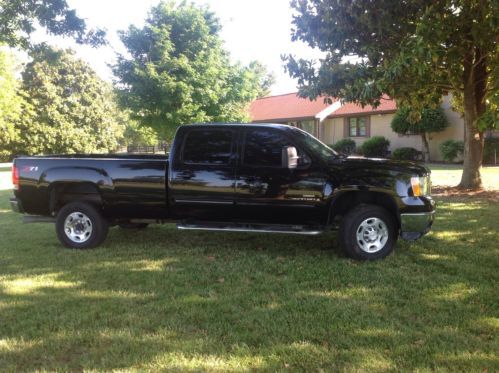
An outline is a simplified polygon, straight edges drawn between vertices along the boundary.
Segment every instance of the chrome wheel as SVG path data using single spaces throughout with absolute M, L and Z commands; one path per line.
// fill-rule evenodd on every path
M 379 251 L 384 247 L 387 242 L 389 237 L 388 228 L 385 222 L 379 218 L 371 217 L 373 218 L 368 218 L 363 221 L 362 222 L 357 229 L 356 234 L 357 242 L 360 248 L 364 251 L 368 253 L 375 253 Z
M 91 236 L 93 229 L 92 223 L 89 217 L 83 213 L 79 212 L 73 212 L 66 217 L 64 224 L 64 231 L 66 235 L 72 242 L 79 243 L 83 243 L 87 241 Z

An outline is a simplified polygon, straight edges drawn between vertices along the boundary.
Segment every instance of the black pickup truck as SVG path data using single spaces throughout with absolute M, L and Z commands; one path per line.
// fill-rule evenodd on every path
M 429 231 L 434 219 L 435 204 L 430 195 L 430 171 L 423 166 L 409 162 L 397 162 L 384 159 L 348 158 L 340 155 L 308 133 L 290 126 L 274 124 L 202 124 L 181 126 L 178 130 L 169 156 L 105 155 L 70 155 L 19 157 L 13 163 L 14 198 L 10 199 L 12 210 L 25 214 L 25 222 L 50 221 L 55 222 L 57 236 L 64 246 L 83 249 L 96 246 L 104 242 L 110 226 L 141 229 L 152 223 L 177 223 L 178 229 L 316 235 L 331 229 L 339 229 L 339 243 L 349 256 L 356 259 L 378 259 L 387 256 L 393 249 L 399 235 L 406 240 L 416 240 Z

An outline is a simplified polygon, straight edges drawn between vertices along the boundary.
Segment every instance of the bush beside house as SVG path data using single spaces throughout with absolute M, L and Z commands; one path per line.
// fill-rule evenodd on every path
M 336 151 L 343 154 L 349 155 L 355 152 L 356 146 L 356 145 L 355 141 L 351 139 L 346 138 L 339 141 L 332 145 L 330 145 L 331 148 Z
M 382 136 L 374 136 L 363 143 L 361 147 L 362 154 L 367 157 L 384 157 L 387 155 L 390 142 L 389 140 Z
M 440 132 L 446 129 L 449 124 L 447 119 L 442 109 L 441 108 L 433 109 L 427 108 L 418 113 L 412 113 L 410 108 L 404 108 L 406 107 L 398 109 L 391 123 L 391 127 L 393 131 L 401 135 L 413 134 L 414 135 L 420 135 L 422 140 L 424 158 L 425 162 L 430 160 L 430 148 L 428 140 L 428 135 L 434 132 Z M 419 114 L 419 120 L 414 120 L 414 114 Z
M 448 140 L 440 144 L 440 150 L 442 154 L 443 159 L 447 162 L 453 162 L 458 156 L 459 155 L 463 154 L 464 150 L 464 145 L 463 141 L 449 140 Z
M 420 160 L 421 155 L 422 153 L 416 149 L 411 147 L 401 147 L 403 148 L 398 148 L 394 150 L 392 154 L 392 158 L 398 160 L 406 160 L 415 161 Z
M 496 159 L 496 157 L 499 158 L 499 138 L 497 137 L 487 137 L 489 138 L 485 138 L 483 158 L 483 162 L 486 163 L 495 163 Z

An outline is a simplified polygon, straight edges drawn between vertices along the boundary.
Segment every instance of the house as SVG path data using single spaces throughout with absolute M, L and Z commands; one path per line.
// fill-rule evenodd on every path
M 298 96 L 296 92 L 257 99 L 250 104 L 250 114 L 252 122 L 259 123 L 269 122 L 286 124 L 300 128 L 314 135 L 327 144 L 333 144 L 344 138 L 352 138 L 359 147 L 367 139 L 374 136 L 383 136 L 390 141 L 390 151 L 402 147 L 412 147 L 418 150 L 422 151 L 422 140 L 420 135 L 399 135 L 391 130 L 391 122 L 397 109 L 395 101 L 387 97 L 383 97 L 379 106 L 375 108 L 368 106 L 362 107 L 352 103 L 342 103 L 339 99 L 331 98 L 326 103 L 323 97 L 312 101 Z M 445 96 L 442 105 L 443 110 L 449 121 L 449 126 L 445 131 L 429 134 L 430 155 L 431 159 L 437 161 L 442 160 L 438 145 L 449 139 L 464 140 L 464 123 L 462 117 L 451 109 L 449 96 Z

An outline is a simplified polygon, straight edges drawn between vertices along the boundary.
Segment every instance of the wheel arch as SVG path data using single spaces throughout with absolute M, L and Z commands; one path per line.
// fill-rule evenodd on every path
M 400 215 L 398 206 L 393 196 L 385 192 L 366 190 L 351 190 L 342 192 L 333 198 L 330 204 L 328 220 L 328 224 L 332 224 L 339 218 L 340 218 L 353 208 L 359 205 L 366 204 L 376 205 L 384 208 L 392 215 L 396 224 L 396 228 L 400 229 Z
M 63 206 L 71 202 L 79 201 L 86 202 L 100 209 L 103 204 L 103 199 L 98 186 L 92 182 L 61 182 L 53 182 L 49 188 L 49 207 L 50 213 L 55 213 Z

